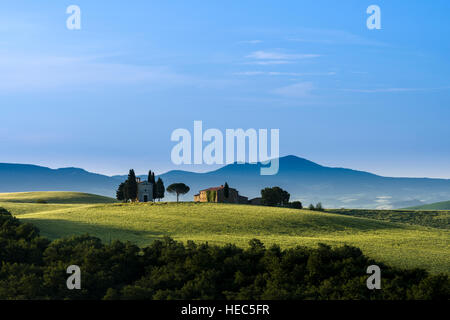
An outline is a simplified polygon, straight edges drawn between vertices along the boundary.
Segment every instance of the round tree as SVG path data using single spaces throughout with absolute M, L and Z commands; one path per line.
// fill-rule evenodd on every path
M 190 190 L 189 186 L 188 186 L 183 183 L 174 183 L 167 187 L 166 191 L 172 194 L 176 194 L 177 198 L 177 202 L 179 202 L 179 195 L 183 195 L 189 192 Z

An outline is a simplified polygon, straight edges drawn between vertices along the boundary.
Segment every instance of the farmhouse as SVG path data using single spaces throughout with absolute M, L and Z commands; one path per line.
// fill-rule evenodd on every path
M 137 198 L 139 202 L 146 202 L 153 201 L 153 190 L 154 186 L 153 183 L 146 181 L 141 181 L 140 178 L 137 178 L 138 190 L 138 194 Z
M 228 197 L 226 197 L 225 192 L 225 188 L 222 184 L 221 186 L 208 188 L 209 189 L 200 190 L 198 194 L 194 195 L 194 202 L 206 202 L 227 203 L 231 203 L 248 204 L 248 198 L 244 196 L 239 195 L 238 191 L 233 188 L 228 188 Z

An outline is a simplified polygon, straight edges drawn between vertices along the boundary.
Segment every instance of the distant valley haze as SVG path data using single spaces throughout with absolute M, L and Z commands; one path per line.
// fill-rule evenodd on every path
M 336 168 L 324 166 L 300 157 L 290 155 L 279 158 L 280 168 L 278 174 L 273 176 L 260 176 L 260 170 L 261 164 L 232 164 L 226 165 L 216 170 L 202 173 L 179 170 L 172 170 L 159 175 L 163 180 L 166 187 L 171 183 L 182 182 L 190 186 L 190 192 L 182 197 L 182 201 L 192 201 L 195 193 L 202 189 L 221 185 L 226 182 L 232 187 L 237 189 L 241 195 L 251 198 L 260 196 L 260 190 L 266 187 L 279 186 L 291 193 L 291 200 L 301 200 L 304 206 L 321 202 L 325 207 L 334 208 L 375 208 L 384 209 L 409 207 L 442 201 L 450 200 L 450 179 L 420 178 L 403 178 L 385 177 L 366 172 L 343 168 Z M 0 192 L 51 191 L 74 191 L 92 193 L 113 197 L 120 182 L 124 181 L 127 176 L 127 171 L 122 175 L 110 176 L 94 173 L 78 168 L 71 168 L 51 169 L 46 167 L 24 164 L 16 164 L 0 163 Z M 166 193 L 165 201 L 175 199 Z M 142 174 L 141 179 L 146 179 L 148 174 Z

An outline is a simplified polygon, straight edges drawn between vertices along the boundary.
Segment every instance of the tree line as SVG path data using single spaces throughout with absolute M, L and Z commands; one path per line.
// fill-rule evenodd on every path
M 177 199 L 177 203 L 179 200 L 179 196 L 188 193 L 190 190 L 189 186 L 183 183 L 174 183 L 165 188 L 163 180 L 159 177 L 155 182 L 155 173 L 149 170 L 147 181 L 153 185 L 153 192 L 152 196 L 153 200 L 158 199 L 159 201 L 165 197 L 165 191 L 172 194 L 176 195 Z M 134 170 L 130 169 L 128 176 L 126 180 L 120 184 L 116 192 L 116 199 L 120 201 L 127 202 L 133 202 L 137 201 L 138 193 L 138 184 L 136 175 Z
M 166 238 L 154 241 L 148 246 L 141 248 L 129 242 L 113 241 L 105 245 L 100 239 L 88 235 L 76 236 L 51 241 L 40 236 L 38 228 L 28 223 L 22 223 L 5 210 L 0 208 L 0 299 L 81 299 L 85 300 L 154 299 L 164 300 L 173 299 L 187 300 L 196 299 L 263 300 L 341 299 L 388 300 L 422 299 L 445 300 L 450 299 L 450 280 L 447 274 L 431 275 L 423 269 L 401 269 L 392 267 L 366 257 L 358 248 L 347 246 L 332 248 L 321 243 L 318 248 L 297 247 L 283 250 L 277 244 L 267 247 L 257 239 L 252 239 L 246 249 L 230 244 L 219 246 L 189 242 L 185 244 Z M 369 290 L 366 285 L 368 265 L 377 265 L 382 269 L 381 290 Z M 67 277 L 66 268 L 72 264 L 81 268 L 81 290 L 68 290 L 66 284 Z

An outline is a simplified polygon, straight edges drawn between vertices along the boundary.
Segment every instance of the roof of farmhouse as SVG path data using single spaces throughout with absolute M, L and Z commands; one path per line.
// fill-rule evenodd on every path
M 205 189 L 199 191 L 199 192 L 206 191 L 217 191 L 223 189 L 224 189 L 224 185 L 223 185 L 216 187 L 212 187 Z M 235 189 L 230 187 L 229 189 L 232 190 L 237 190 Z
M 222 186 L 217 187 L 213 187 L 201 190 L 200 189 L 200 193 L 202 191 L 217 191 L 224 188 L 223 184 Z

